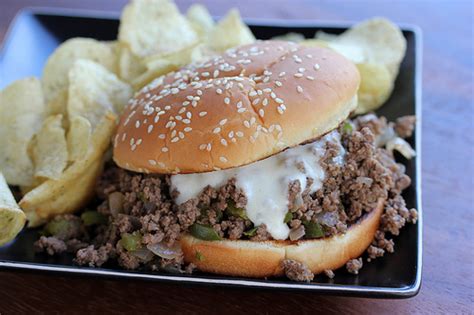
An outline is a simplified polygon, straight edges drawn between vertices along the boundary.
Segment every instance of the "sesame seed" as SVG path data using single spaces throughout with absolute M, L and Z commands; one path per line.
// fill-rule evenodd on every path
M 173 122 L 172 121 L 168 121 L 166 125 L 165 124 L 165 128 L 167 128 L 171 127 L 171 126 Z
M 187 112 L 186 115 L 187 118 L 190 119 L 192 118 L 192 113 L 191 112 Z
M 262 102 L 263 107 L 264 106 L 267 106 L 268 104 L 268 99 L 266 98 L 264 98 Z
M 284 101 L 280 98 L 276 98 L 275 101 L 280 104 L 284 103 Z
M 227 105 L 231 104 L 230 103 L 230 98 L 226 97 L 225 99 L 224 97 L 224 103 Z
M 272 89 L 270 88 L 266 88 L 262 90 L 264 91 L 262 92 L 268 93 L 272 92 Z
M 263 119 L 264 115 L 264 110 L 262 109 L 261 108 L 258 112 L 260 117 L 262 117 Z
M 180 114 L 184 113 L 186 110 L 186 108 L 185 107 L 181 108 L 178 112 Z
M 215 78 L 219 75 L 219 71 L 217 70 L 215 70 L 213 74 L 214 79 Z
M 313 57 L 311 54 L 306 54 L 306 57 L 310 59 Z
M 185 132 L 189 132 L 193 129 L 190 127 L 185 127 L 184 130 Z
M 299 67 L 298 72 L 303 73 L 304 73 L 306 69 L 304 68 L 300 68 Z
M 285 72 L 280 72 L 278 76 L 281 77 L 282 77 L 287 73 Z
M 175 137 L 170 141 L 173 143 L 178 142 L 179 141 L 179 137 Z
M 219 95 L 223 93 L 222 89 L 218 88 L 217 90 L 216 88 L 216 93 L 219 94 Z
M 182 122 L 186 124 L 189 124 L 191 121 L 188 119 L 183 119 Z
M 171 91 L 172 94 L 176 94 L 179 93 L 179 89 L 177 88 L 172 88 Z
M 233 143 L 236 143 L 237 142 L 236 138 L 232 138 L 229 140 Z
M 164 147 L 160 150 L 163 152 L 167 152 L 170 150 L 166 147 Z
M 316 63 L 314 66 L 315 71 L 316 70 L 319 70 L 320 69 L 320 65 Z
M 236 136 L 240 138 L 244 136 L 243 132 L 239 131 L 237 133 L 236 131 Z
M 179 138 L 184 139 L 185 136 L 183 132 L 180 131 L 178 134 L 179 136 Z
M 170 110 L 171 108 L 171 106 L 167 105 L 167 107 L 166 105 L 164 109 L 166 110 Z
M 296 73 L 295 72 L 294 77 L 299 78 L 303 76 L 303 74 L 301 73 Z
M 213 131 L 214 134 L 216 134 L 220 132 L 221 130 L 221 128 L 220 127 L 216 127 Z
M 226 140 L 225 140 L 223 137 L 220 141 L 222 145 L 227 146 L 228 145 Z
M 207 115 L 207 112 L 203 111 L 199 113 L 200 118 L 201 117 L 205 117 L 203 116 Z
M 122 142 L 125 141 L 125 140 L 127 136 L 127 134 L 125 133 L 122 134 L 122 140 L 121 138 Z
M 245 119 L 243 123 L 246 128 L 250 128 L 250 123 L 246 120 Z
M 276 98 L 276 94 L 273 92 L 270 93 L 271 98 L 275 99 Z
M 315 80 L 313 79 L 315 78 L 311 76 L 307 76 L 306 78 L 311 81 Z
M 226 125 L 227 120 L 228 119 L 222 119 L 219 123 L 222 127 L 225 123 Z
M 234 131 L 230 131 L 228 135 L 229 138 L 233 138 L 234 136 Z
M 281 87 L 283 85 L 282 82 L 278 81 L 275 81 L 275 85 L 278 85 L 276 86 Z
M 252 105 L 256 105 L 260 102 L 260 98 L 257 98 L 252 101 Z
M 154 160 L 148 160 L 148 163 L 153 166 L 157 165 L 157 162 Z
M 179 121 L 182 120 L 182 116 L 178 115 L 177 116 L 176 114 L 175 119 Z
M 240 108 L 236 111 L 239 113 L 244 113 L 246 110 L 246 108 Z
M 242 101 L 239 101 L 237 104 L 237 108 L 241 108 L 243 104 L 242 105 Z
M 250 125 L 252 125 L 256 122 L 256 118 L 255 117 L 251 117 L 250 121 Z
M 253 97 L 257 95 L 257 92 L 254 90 L 252 90 L 249 94 L 249 96 Z
M 201 150 L 201 151 L 206 149 L 207 144 L 202 144 L 199 146 L 199 150 Z
M 207 152 L 208 151 L 211 151 L 212 147 L 211 143 L 208 143 L 206 147 Z
M 191 103 L 189 101 L 185 101 L 181 104 L 184 106 L 187 106 Z
M 174 138 L 176 135 L 177 131 L 175 130 L 173 130 L 171 134 L 171 138 Z
M 297 88 L 296 87 L 298 93 L 302 93 L 303 92 L 303 88 L 302 87 L 298 85 Z
M 189 94 L 186 98 L 190 101 L 193 101 L 194 100 L 194 96 L 190 95 Z
M 157 137 L 160 139 L 165 139 L 166 135 L 165 134 L 161 134 Z
M 221 156 L 220 159 L 221 162 L 226 163 L 228 162 L 227 158 L 226 158 L 223 156 Z
M 140 121 L 137 120 L 135 123 L 135 127 L 138 128 L 140 127 Z
M 149 135 L 151 133 L 153 129 L 153 125 L 149 125 L 147 131 Z
M 163 168 L 165 168 L 166 167 L 164 163 L 160 162 L 158 162 L 158 165 Z

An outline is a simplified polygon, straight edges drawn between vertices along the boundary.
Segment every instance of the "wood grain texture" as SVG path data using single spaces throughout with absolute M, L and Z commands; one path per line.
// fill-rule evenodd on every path
M 374 16 L 385 16 L 396 22 L 418 24 L 424 31 L 423 92 L 423 159 L 422 176 L 425 235 L 423 282 L 420 294 L 414 298 L 406 300 L 381 300 L 320 296 L 309 293 L 289 292 L 274 292 L 265 290 L 214 288 L 140 281 L 112 280 L 0 270 L 0 314 L 59 311 L 117 312 L 210 313 L 238 312 L 249 313 L 312 313 L 316 312 L 389 314 L 426 313 L 472 314 L 474 310 L 473 222 L 474 194 L 474 159 L 473 66 L 472 1 L 368 1 L 320 1 L 244 0 L 238 1 L 202 0 L 214 15 L 222 15 L 232 6 L 238 7 L 244 17 L 259 18 L 313 19 L 357 21 Z M 0 5 L 0 42 L 12 18 L 19 9 L 26 6 L 48 6 L 119 11 L 126 1 L 97 0 L 65 1 L 61 0 L 1 0 Z M 187 8 L 192 1 L 178 1 L 181 10 Z

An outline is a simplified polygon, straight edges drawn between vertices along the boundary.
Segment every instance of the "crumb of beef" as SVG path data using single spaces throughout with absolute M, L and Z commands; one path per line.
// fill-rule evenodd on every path
M 403 138 L 407 138 L 411 136 L 413 132 L 415 125 L 416 120 L 416 116 L 412 115 L 407 115 L 409 116 L 403 116 L 396 119 L 394 128 L 396 132 L 399 136 Z
M 67 251 L 71 253 L 76 253 L 79 249 L 87 247 L 89 244 L 86 242 L 82 241 L 78 239 L 72 239 L 65 242 L 67 247 Z
M 346 268 L 348 272 L 354 274 L 358 274 L 360 269 L 362 268 L 363 264 L 362 258 L 357 258 L 359 259 L 353 259 L 349 260 L 346 264 Z
M 34 244 L 35 249 L 37 252 L 41 252 L 45 251 L 47 254 L 52 255 L 59 254 L 65 252 L 67 249 L 66 243 L 62 240 L 56 237 L 51 237 L 41 236 Z
M 106 245 L 101 246 L 97 249 L 94 248 L 94 245 L 90 245 L 87 247 L 78 250 L 76 254 L 76 258 L 75 260 L 77 264 L 82 265 L 87 265 L 91 267 L 100 267 L 108 260 L 110 256 L 114 256 L 115 250 L 111 244 L 107 243 Z
M 295 260 L 289 259 L 284 259 L 282 262 L 282 266 L 284 270 L 285 274 L 290 280 L 302 282 L 309 282 L 313 280 L 314 278 L 314 274 L 309 270 L 308 266 L 302 263 Z
M 118 258 L 117 258 L 119 265 L 125 269 L 132 270 L 137 269 L 140 265 L 140 258 L 122 249 L 118 249 L 117 254 Z
M 328 278 L 333 279 L 335 275 L 333 271 L 331 270 L 324 270 L 324 273 Z
M 141 224 L 140 220 L 136 217 L 134 216 L 122 214 L 118 214 L 117 218 L 114 220 L 112 224 L 114 224 L 117 228 L 120 233 L 128 233 L 132 232 L 141 228 Z
M 262 224 L 258 226 L 256 232 L 254 236 L 250 237 L 250 240 L 255 241 L 264 241 L 271 240 L 272 238 L 269 232 L 268 232 L 265 224 Z

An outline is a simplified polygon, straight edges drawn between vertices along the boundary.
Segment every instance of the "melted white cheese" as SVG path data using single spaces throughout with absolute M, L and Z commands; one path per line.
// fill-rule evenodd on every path
M 270 157 L 242 167 L 206 173 L 180 174 L 171 176 L 171 190 L 177 189 L 179 193 L 175 203 L 181 204 L 190 199 L 198 196 L 206 186 L 219 187 L 225 184 L 230 178 L 236 178 L 236 186 L 244 192 L 247 198 L 246 213 L 255 226 L 265 224 L 268 231 L 274 239 L 288 239 L 289 227 L 283 222 L 288 209 L 288 187 L 291 181 L 299 180 L 303 191 L 307 184 L 307 177 L 312 178 L 313 182 L 309 188 L 312 193 L 321 188 L 325 175 L 319 161 L 325 155 L 325 143 L 329 141 L 339 143 L 339 155 L 334 159 L 334 163 L 343 163 L 344 150 L 340 144 L 340 136 L 337 131 L 333 131 L 320 139 L 312 143 L 295 147 Z

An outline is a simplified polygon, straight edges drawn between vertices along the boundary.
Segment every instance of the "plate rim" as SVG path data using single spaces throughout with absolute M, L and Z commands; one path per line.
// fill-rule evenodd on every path
M 417 200 L 416 205 L 418 213 L 417 232 L 418 240 L 417 244 L 416 273 L 414 283 L 400 288 L 367 286 L 311 283 L 307 284 L 292 282 L 285 283 L 279 282 L 270 282 L 265 280 L 232 278 L 222 279 L 205 278 L 198 276 L 191 276 L 187 277 L 170 275 L 149 274 L 126 271 L 117 271 L 105 269 L 73 266 L 61 266 L 57 265 L 17 262 L 0 260 L 0 270 L 7 269 L 37 270 L 51 272 L 58 272 L 66 274 L 87 275 L 95 275 L 118 278 L 132 278 L 165 281 L 173 283 L 184 283 L 220 285 L 230 285 L 236 287 L 243 287 L 316 291 L 327 294 L 382 298 L 409 298 L 419 294 L 422 282 L 423 256 L 423 225 L 422 192 L 421 188 L 422 180 L 422 145 L 422 56 L 423 52 L 422 41 L 422 31 L 420 27 L 414 24 L 396 23 L 402 30 L 413 33 L 415 45 L 415 73 L 414 84 L 415 114 L 417 121 L 415 128 L 415 142 L 417 153 L 415 160 L 416 174 L 415 193 Z M 117 20 L 120 16 L 120 12 L 63 8 L 39 7 L 25 7 L 18 11 L 11 21 L 0 44 L 0 60 L 2 60 L 10 39 L 19 19 L 25 15 L 42 15 Z M 262 19 L 251 18 L 242 20 L 247 24 L 253 26 L 279 27 L 338 28 L 348 28 L 357 21 L 317 20 L 300 19 L 296 20 L 266 18 Z

